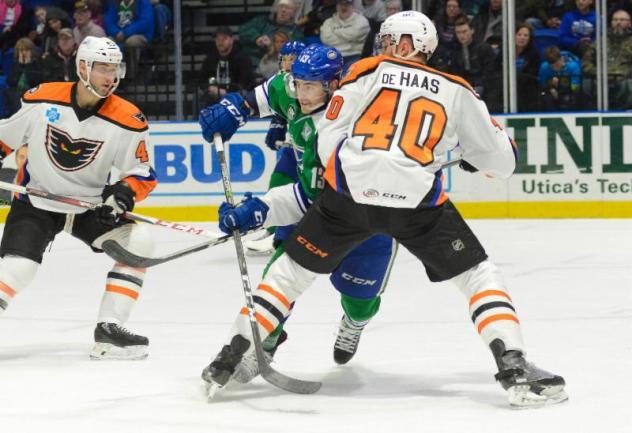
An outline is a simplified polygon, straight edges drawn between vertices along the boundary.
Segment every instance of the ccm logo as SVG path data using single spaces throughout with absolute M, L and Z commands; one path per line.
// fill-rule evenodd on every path
M 366 286 L 373 286 L 378 281 L 376 280 L 371 280 L 359 278 L 346 273 L 342 273 L 342 278 L 353 283 L 354 284 Z
M 317 255 L 322 258 L 328 257 L 329 253 L 323 251 L 317 247 L 309 241 L 303 237 L 299 236 L 295 239 L 309 251 Z

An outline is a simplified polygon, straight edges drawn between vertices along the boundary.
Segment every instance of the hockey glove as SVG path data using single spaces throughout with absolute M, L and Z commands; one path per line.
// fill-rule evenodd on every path
M 103 203 L 98 206 L 95 210 L 98 221 L 102 224 L 109 227 L 113 227 L 119 222 L 121 215 L 128 211 L 132 211 L 134 207 L 135 193 L 129 185 L 124 181 L 120 181 L 112 185 L 106 185 L 102 193 Z
M 200 113 L 199 120 L 205 140 L 212 142 L 215 133 L 219 133 L 224 141 L 228 141 L 233 135 L 239 127 L 243 126 L 248 120 L 249 111 L 242 96 L 238 93 L 228 93 L 221 99 L 219 103 L 211 105 L 203 109 Z
M 257 197 L 252 197 L 252 193 L 247 192 L 243 201 L 234 207 L 227 203 L 223 202 L 219 209 L 219 227 L 221 231 L 227 234 L 232 234 L 233 231 L 238 229 L 242 233 L 262 225 L 266 219 L 269 208 L 268 205 Z
M 275 115 L 272 119 L 265 140 L 266 145 L 272 150 L 276 151 L 280 148 L 285 139 L 286 134 L 287 130 L 287 125 L 285 121 L 282 117 Z
M 475 167 L 466 161 L 465 160 L 461 160 L 460 164 L 459 162 L 459 167 L 463 170 L 472 173 L 478 172 L 479 170 Z

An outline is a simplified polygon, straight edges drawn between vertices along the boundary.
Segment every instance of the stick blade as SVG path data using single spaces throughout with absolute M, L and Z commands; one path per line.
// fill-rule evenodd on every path
M 269 383 L 279 388 L 292 393 L 299 394 L 315 394 L 321 387 L 323 383 L 316 381 L 310 381 L 289 377 L 275 370 L 268 364 L 264 362 L 264 365 L 260 365 L 261 376 Z
M 115 240 L 110 239 L 103 242 L 102 249 L 106 254 L 118 262 L 134 267 L 145 268 L 155 266 L 207 248 L 217 243 L 213 242 L 209 242 L 192 247 L 178 252 L 155 258 L 139 256 L 126 249 Z

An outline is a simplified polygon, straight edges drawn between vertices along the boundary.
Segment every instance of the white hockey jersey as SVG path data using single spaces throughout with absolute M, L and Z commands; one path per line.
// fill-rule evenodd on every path
M 440 165 L 447 161 L 447 152 L 459 146 L 463 159 L 482 171 L 501 178 L 509 177 L 515 169 L 515 156 L 512 142 L 504 130 L 491 118 L 485 105 L 464 79 L 443 73 L 421 64 L 385 56 L 379 56 L 361 60 L 353 65 L 330 101 L 326 114 L 318 124 L 318 151 L 321 161 L 326 164 L 325 179 L 336 191 L 348 193 L 357 203 L 398 208 L 430 207 L 439 205 L 447 200 L 442 187 Z
M 150 164 L 147 120 L 137 107 L 114 94 L 105 99 L 91 112 L 81 109 L 76 102 L 76 83 L 46 83 L 24 93 L 21 109 L 9 119 L 0 120 L 0 158 L 26 144 L 28 148 L 28 160 L 18 173 L 17 183 L 26 186 L 95 203 L 101 203 L 101 192 L 108 181 L 113 168 L 117 169 L 120 178 L 125 180 L 136 193 L 136 202 L 144 199 L 157 183 L 155 174 Z M 65 213 L 82 213 L 83 209 L 32 196 L 28 198 L 34 206 L 46 210 Z

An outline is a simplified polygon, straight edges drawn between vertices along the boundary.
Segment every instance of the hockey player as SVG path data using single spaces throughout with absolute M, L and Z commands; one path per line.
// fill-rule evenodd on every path
M 275 112 L 286 120 L 298 163 L 298 182 L 270 189 L 261 199 L 248 196 L 236 209 L 224 203 L 220 209 L 220 228 L 227 233 L 234 227 L 244 224 L 271 226 L 282 226 L 298 222 L 322 189 L 322 166 L 316 152 L 316 123 L 322 118 L 327 103 L 338 84 L 342 67 L 342 57 L 336 49 L 315 44 L 304 49 L 292 66 L 291 83 L 288 76 L 280 75 L 258 87 L 242 101 L 237 94 L 229 94 L 219 103 L 202 111 L 200 118 L 206 140 L 210 140 L 215 132 L 219 132 L 226 141 L 231 137 L 239 125 L 245 123 L 249 116 L 268 116 Z M 341 365 L 348 362 L 356 352 L 362 330 L 379 309 L 381 299 L 380 295 L 386 283 L 396 248 L 391 238 L 383 235 L 376 235 L 359 244 L 331 274 L 330 280 L 340 293 L 344 313 L 334 347 L 334 360 Z M 277 324 L 282 324 L 284 315 L 288 315 L 291 307 L 275 297 L 275 292 L 268 292 L 263 286 L 255 296 L 255 302 L 265 316 L 274 316 Z M 245 383 L 258 373 L 256 361 L 253 355 L 244 358 L 235 375 L 236 380 Z M 270 357 L 285 337 L 282 326 L 275 326 L 266 331 L 271 335 L 263 344 Z M 226 384 L 237 365 L 231 365 L 229 374 L 219 379 L 222 385 Z M 210 382 L 213 371 L 207 369 L 202 376 Z M 285 250 L 280 246 L 273 257 L 271 263 Z M 234 116 L 237 112 L 241 117 L 241 122 Z
M 292 184 L 298 181 L 296 157 L 290 143 L 286 142 L 292 138 L 287 134 L 287 123 L 280 115 L 272 115 L 269 129 L 265 139 L 266 146 L 277 153 L 277 162 L 270 179 L 268 189 L 288 184 Z M 280 243 L 289 233 L 289 228 L 276 228 L 279 233 L 275 236 L 275 227 L 270 227 L 258 238 L 245 242 L 246 253 L 253 256 L 262 255 L 270 255 L 275 251 L 275 244 Z M 301 51 L 305 48 L 305 44 L 299 41 L 289 41 L 283 45 L 279 53 L 279 74 L 284 75 L 290 72 L 291 66 Z
M 10 118 L 0 121 L 0 159 L 27 143 L 29 151 L 27 162 L 19 170 L 16 182 L 22 185 L 99 204 L 94 211 L 26 195 L 17 195 L 12 202 L 0 246 L 0 313 L 6 310 L 13 297 L 31 283 L 42 261 L 44 250 L 62 229 L 84 242 L 98 253 L 104 240 L 115 239 L 138 254 L 151 255 L 153 244 L 146 228 L 119 218 L 123 213 L 132 210 L 136 202 L 145 198 L 158 182 L 149 161 L 147 120 L 136 106 L 113 94 L 124 75 L 125 69 L 120 48 L 108 38 L 86 37 L 77 50 L 76 67 L 80 82 L 45 83 L 24 93 L 21 109 Z M 145 275 L 145 269 L 131 268 L 116 262 L 107 276 L 94 334 L 95 344 L 90 355 L 94 359 L 141 359 L 147 356 L 148 338 L 133 333 L 123 327 L 139 295 Z M 113 168 L 120 173 L 120 181 L 108 183 Z
M 318 124 L 318 152 L 322 161 L 327 161 L 325 175 L 326 187 L 287 241 L 285 253 L 273 263 L 255 293 L 265 288 L 289 305 L 307 289 L 319 273 L 330 273 L 357 244 L 377 233 L 387 233 L 395 238 L 422 262 L 431 281 L 452 281 L 466 297 L 475 328 L 491 351 L 498 367 L 496 378 L 507 391 L 512 406 L 537 406 L 561 402 L 567 399 L 564 379 L 527 363 L 518 317 L 499 270 L 488 258 L 480 243 L 442 190 L 440 166 L 448 151 L 460 144 L 463 154 L 462 168 L 500 178 L 508 178 L 515 170 L 515 152 L 508 135 L 490 117 L 485 105 L 464 79 L 439 72 L 426 66 L 426 62 L 437 46 L 437 32 L 432 22 L 420 12 L 406 11 L 391 16 L 382 24 L 380 34 L 386 41 L 385 55 L 361 60 L 354 65 L 331 100 L 325 115 Z M 228 351 L 224 348 L 217 359 L 237 361 L 253 349 L 247 318 L 236 318 Z M 262 339 L 278 322 L 276 317 L 265 314 L 269 324 L 259 326 Z M 284 316 L 288 310 L 278 301 L 274 305 Z M 209 378 L 223 377 L 218 370 Z M 239 224 L 240 229 L 247 229 L 249 224 Z M 222 363 L 213 362 L 211 366 L 221 367 Z

